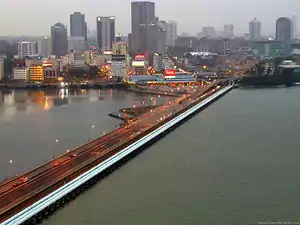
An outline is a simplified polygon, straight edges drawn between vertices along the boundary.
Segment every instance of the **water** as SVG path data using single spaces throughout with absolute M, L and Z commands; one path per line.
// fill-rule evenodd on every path
M 0 154 L 0 181 L 4 178 L 5 174 L 10 177 L 26 171 L 51 159 L 53 155 L 57 156 L 88 141 L 88 139 L 99 137 L 105 132 L 111 131 L 120 124 L 120 121 L 108 116 L 109 113 L 116 111 L 123 107 L 141 106 L 143 100 L 145 105 L 152 105 L 164 103 L 170 99 L 170 97 L 162 97 L 142 95 L 114 90 L 81 90 L 73 91 L 65 89 L 59 91 L 53 90 L 37 91 L 27 90 L 20 90 L 8 92 L 0 91 L 0 141 L 1 145 Z
M 234 90 L 219 100 L 139 155 L 109 176 L 97 184 L 43 222 L 43 225 L 89 225 L 99 224 L 108 225 L 141 224 L 145 225 L 174 224 L 224 224 L 237 225 L 271 221 L 293 222 L 298 221 L 300 208 L 298 199 L 300 195 L 300 183 L 298 173 L 300 169 L 299 133 L 300 121 L 298 117 L 300 110 L 300 105 L 298 100 L 300 93 L 300 87 L 282 88 L 248 90 L 244 89 Z

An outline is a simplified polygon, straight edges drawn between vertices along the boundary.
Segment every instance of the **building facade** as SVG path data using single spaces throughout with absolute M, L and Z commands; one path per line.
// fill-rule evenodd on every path
M 153 67 L 156 72 L 159 72 L 164 70 L 165 68 L 165 59 L 164 55 L 156 53 L 154 53 L 153 58 Z
M 277 19 L 276 24 L 276 40 L 279 41 L 291 41 L 292 39 L 292 22 L 289 18 L 283 17 L 281 17 Z
M 292 25 L 292 38 L 295 39 L 297 38 L 297 17 L 298 16 L 294 15 L 291 17 Z
M 177 23 L 173 21 L 168 21 L 168 23 L 167 21 L 165 25 L 166 35 L 166 45 L 169 46 L 173 47 L 175 46 L 175 42 L 177 37 Z
M 73 37 L 85 37 L 85 25 L 86 27 L 85 20 L 85 15 L 80 13 L 81 12 L 74 12 L 74 13 L 70 15 L 70 36 Z
M 144 53 L 148 51 L 149 35 L 149 25 L 152 24 L 155 17 L 155 2 L 146 1 L 144 2 L 132 2 L 131 5 L 131 28 L 130 53 L 133 55 L 140 52 Z
M 103 51 L 110 50 L 112 49 L 112 45 L 114 41 L 115 43 L 115 17 L 97 17 L 97 37 L 98 45 L 99 49 Z
M 38 54 L 43 57 L 49 57 L 51 54 L 51 37 L 46 36 L 45 35 L 42 39 L 38 40 L 37 45 L 38 43 Z
M 4 58 L 0 58 L 0 80 L 3 80 L 4 76 Z
M 253 20 L 249 22 L 249 34 L 250 40 L 257 40 L 261 39 L 261 23 L 259 20 L 258 22 L 256 18 L 253 19 Z
M 61 23 L 56 23 L 55 25 L 51 27 L 51 31 L 52 47 L 52 54 L 60 57 L 66 55 L 68 52 L 68 42 L 67 27 Z
M 126 59 L 126 55 L 112 55 L 111 70 L 111 75 L 112 79 L 117 80 L 121 80 L 126 81 L 127 79 L 127 74 Z
M 37 42 L 33 41 L 19 41 L 18 44 L 18 57 L 21 58 L 21 59 L 27 57 L 25 56 L 29 56 L 36 55 L 38 53 L 37 48 Z
M 223 32 L 223 36 L 228 38 L 232 38 L 234 35 L 234 26 L 231 24 L 226 24 L 225 26 L 224 24 Z
M 17 80 L 22 80 L 27 81 L 28 79 L 29 72 L 28 68 L 24 66 L 25 67 L 14 67 L 13 70 L 13 75 L 12 79 Z
M 216 33 L 214 27 L 203 27 L 202 30 L 202 36 L 204 37 L 208 37 L 212 38 L 216 36 Z

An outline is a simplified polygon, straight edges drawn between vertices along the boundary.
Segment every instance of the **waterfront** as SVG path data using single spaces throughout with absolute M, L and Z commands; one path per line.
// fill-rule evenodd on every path
M 81 224 L 181 224 L 253 224 L 266 221 L 297 221 L 299 208 L 297 199 L 300 193 L 300 183 L 297 178 L 297 172 L 300 166 L 298 159 L 300 155 L 299 150 L 298 128 L 300 124 L 296 117 L 300 112 L 300 106 L 296 104 L 300 90 L 299 86 L 290 88 L 250 89 L 234 90 L 142 153 L 73 201 L 42 223 L 46 224 Z
M 109 113 L 116 111 L 123 107 L 140 106 L 142 102 L 146 105 L 162 104 L 171 98 L 165 97 L 150 96 L 109 89 L 99 90 L 74 90 L 63 89 L 59 90 L 19 90 L 7 92 L 0 91 L 0 131 L 1 153 L 0 164 L 1 170 L 0 179 L 3 179 L 5 175 L 12 176 L 27 171 L 35 166 L 51 159 L 54 153 L 55 156 L 86 142 L 90 139 L 100 136 L 105 132 L 111 131 L 121 122 L 108 116 Z

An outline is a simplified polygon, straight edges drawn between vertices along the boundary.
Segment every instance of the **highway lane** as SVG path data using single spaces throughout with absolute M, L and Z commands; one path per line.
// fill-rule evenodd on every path
M 135 131 L 130 132 L 130 128 L 134 128 L 135 124 L 133 124 L 126 128 L 119 129 L 115 135 L 110 138 L 110 141 L 106 142 L 102 142 L 98 144 L 90 149 L 73 158 L 69 158 L 65 163 L 60 164 L 59 167 L 53 167 L 45 173 L 42 174 L 34 179 L 30 180 L 19 187 L 8 192 L 4 195 L 1 196 L 0 207 L 0 215 L 7 210 L 19 204 L 35 195 L 45 188 L 59 180 L 62 175 L 69 172 L 71 173 L 75 171 L 76 169 L 88 164 L 89 160 L 93 160 L 97 158 L 101 157 L 109 152 L 113 146 L 121 141 L 127 140 Z M 138 129 L 142 128 L 139 124 Z M 96 151 L 99 154 L 95 154 Z
M 53 169 L 53 161 L 50 161 L 22 175 L 7 181 L 0 183 L 0 197 L 8 191 L 19 187 L 18 186 L 25 184 L 19 179 L 24 178 L 26 178 L 28 181 L 42 174 L 47 172 L 48 170 Z M 90 148 L 95 146 L 99 144 L 99 141 L 105 142 L 106 138 L 110 139 L 112 137 L 117 133 L 125 129 L 126 128 L 122 127 L 118 129 L 111 132 L 88 143 L 78 147 L 68 153 L 66 153 L 54 159 L 56 160 L 54 161 L 63 162 L 70 159 L 70 156 L 74 154 L 79 155 L 83 152 L 88 150 Z M 15 188 L 14 185 L 18 185 Z
M 112 132 L 109 141 L 103 142 L 96 139 L 94 146 L 84 150 L 81 149 L 78 156 L 69 159 L 57 167 L 53 167 L 40 175 L 34 179 L 30 179 L 25 183 L 1 196 L 0 207 L 0 215 L 4 212 L 31 198 L 32 198 L 46 188 L 54 184 L 66 176 L 66 174 L 70 175 L 85 166 L 90 162 L 105 156 L 108 153 L 113 153 L 115 146 L 120 144 L 136 136 L 140 133 L 156 125 L 172 115 L 172 112 L 181 110 L 187 107 L 179 103 L 180 99 L 169 104 L 157 108 L 151 113 L 145 113 L 151 115 L 148 117 L 143 115 L 135 121 Z M 198 98 L 201 92 L 188 96 L 191 98 Z
M 0 183 L 0 196 L 6 192 L 16 187 L 12 186 L 15 184 L 19 185 L 19 184 L 23 183 L 19 180 L 22 178 L 26 178 L 29 180 L 45 172 L 48 170 L 53 168 L 53 163 L 54 162 L 50 161 L 22 175 L 6 181 Z M 60 161 L 64 161 L 68 159 L 69 159 L 70 155 L 75 154 L 79 154 L 84 151 L 96 145 L 98 141 L 104 141 L 105 138 L 110 138 L 111 134 L 113 136 L 115 131 L 113 131 L 104 136 L 98 138 L 88 143 L 78 147 L 70 151 L 70 152 L 57 157 L 55 160 Z

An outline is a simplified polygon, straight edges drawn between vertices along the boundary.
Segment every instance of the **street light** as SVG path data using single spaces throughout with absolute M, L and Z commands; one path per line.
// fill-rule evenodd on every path
M 88 130 L 88 143 L 90 141 L 90 137 L 91 133 L 92 130 Z M 91 129 L 92 127 L 92 129 L 95 128 L 95 125 L 92 125 Z
M 6 181 L 8 176 L 7 175 L 7 170 L 8 169 L 4 168 L 4 178 Z M 9 161 L 9 165 L 10 165 L 14 162 L 13 161 L 11 158 Z
M 54 149 L 53 147 L 52 156 L 53 160 L 55 157 L 55 153 L 56 145 L 58 145 L 59 141 L 57 138 L 55 141 L 56 144 Z

